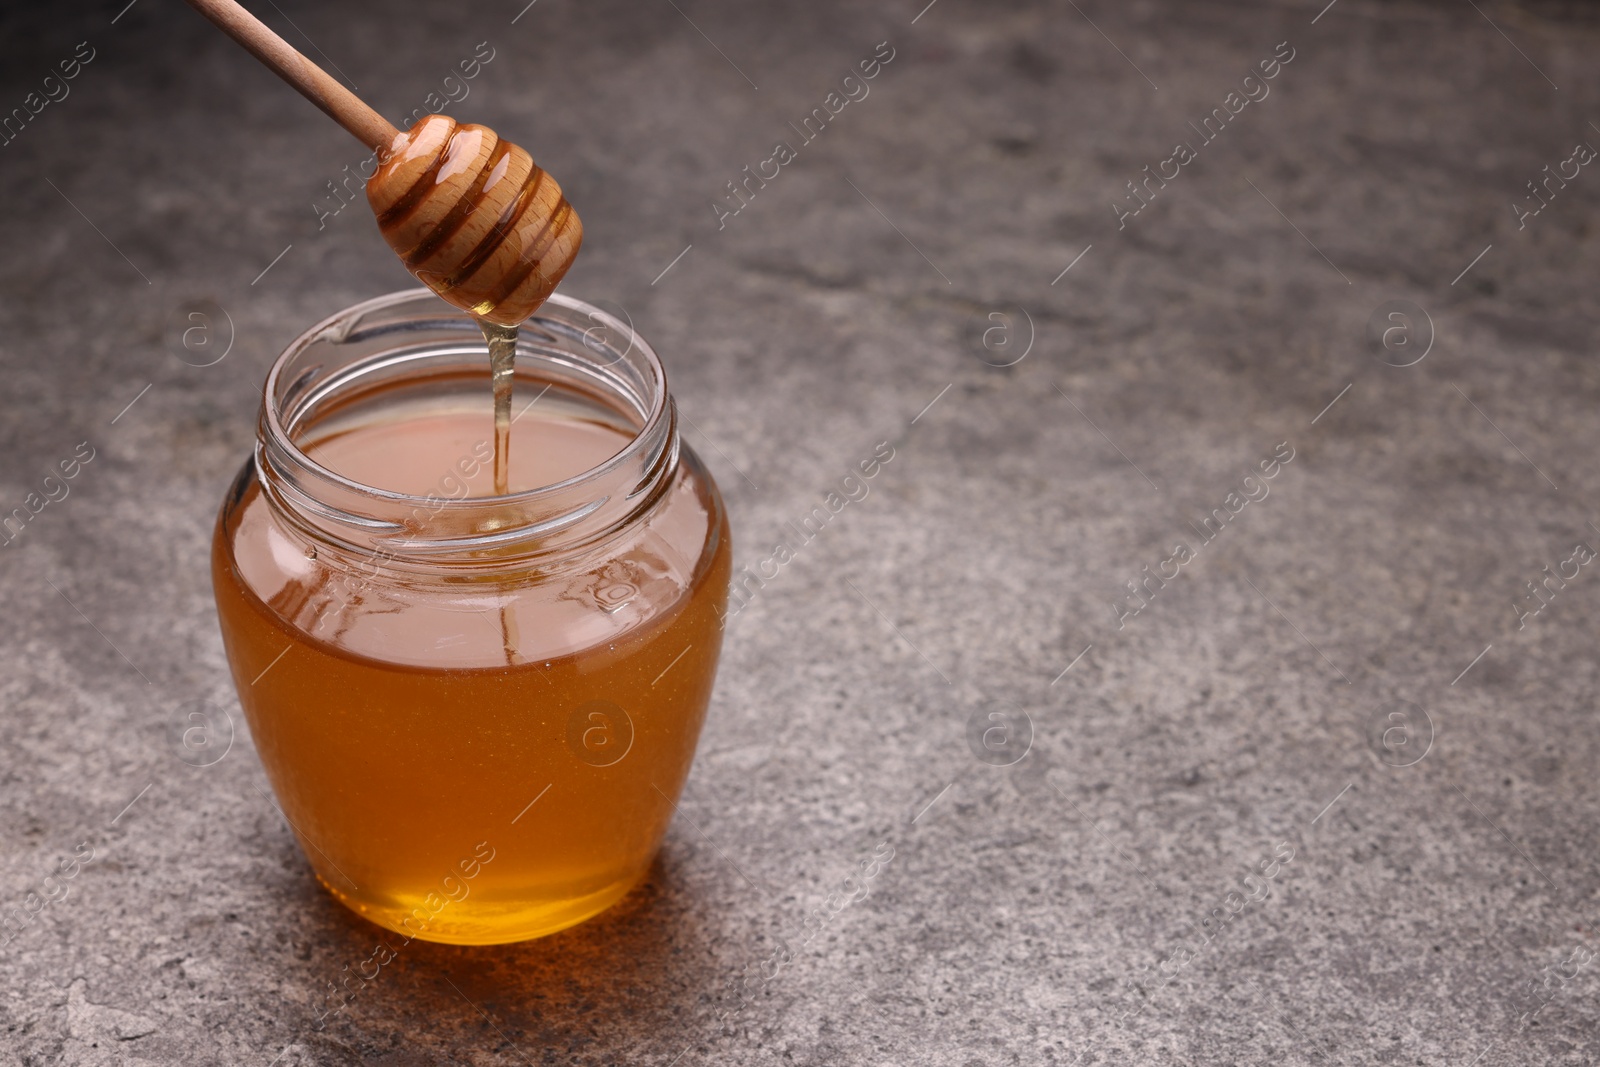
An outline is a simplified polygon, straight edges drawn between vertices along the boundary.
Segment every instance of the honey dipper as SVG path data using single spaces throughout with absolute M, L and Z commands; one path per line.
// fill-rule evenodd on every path
M 452 305 L 499 326 L 518 326 L 546 300 L 576 258 L 582 239 L 582 223 L 553 178 L 536 165 L 528 153 L 481 125 L 460 125 L 444 115 L 427 115 L 404 134 L 233 0 L 187 0 L 191 5 L 378 155 L 379 166 L 366 185 L 367 196 L 385 240 L 414 275 Z

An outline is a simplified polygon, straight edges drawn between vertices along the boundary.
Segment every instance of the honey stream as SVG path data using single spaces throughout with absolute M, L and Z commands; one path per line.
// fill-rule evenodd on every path
M 494 442 L 493 465 L 494 491 L 498 497 L 509 494 L 509 477 L 511 406 L 518 327 L 500 325 L 479 317 L 478 324 L 487 344 L 490 358 L 494 416 Z M 499 614 L 503 648 L 508 666 L 514 665 L 518 639 L 515 621 L 507 606 L 502 606 Z
M 494 411 L 495 442 L 493 467 L 495 494 L 502 496 L 509 493 L 509 440 L 511 421 L 511 405 L 515 355 L 519 327 L 498 325 L 480 317 L 478 323 L 489 350 Z

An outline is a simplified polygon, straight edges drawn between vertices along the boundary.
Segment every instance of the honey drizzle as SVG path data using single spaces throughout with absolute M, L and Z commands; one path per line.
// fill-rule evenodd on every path
M 500 325 L 480 317 L 477 321 L 487 345 L 490 359 L 495 435 L 493 463 L 494 490 L 497 497 L 509 494 L 509 469 L 512 390 L 518 327 Z M 502 606 L 500 614 L 502 640 L 507 666 L 514 665 L 518 640 L 515 622 L 508 607 Z
M 500 325 L 478 317 L 478 324 L 487 344 L 490 358 L 494 411 L 495 442 L 493 471 L 496 495 L 503 496 L 509 494 L 509 440 L 511 421 L 511 402 L 518 327 Z

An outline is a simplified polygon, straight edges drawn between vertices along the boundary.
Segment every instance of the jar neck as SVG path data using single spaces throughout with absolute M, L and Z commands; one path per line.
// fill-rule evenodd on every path
M 628 325 L 598 308 L 557 294 L 521 327 L 517 349 L 516 395 L 565 400 L 628 435 L 626 445 L 609 460 L 557 483 L 501 496 L 478 497 L 393 492 L 351 480 L 316 461 L 303 446 L 321 426 L 395 417 L 397 398 L 449 388 L 480 389 L 484 405 L 490 394 L 489 357 L 475 321 L 422 288 L 367 301 L 330 317 L 297 338 L 275 363 L 267 379 L 254 462 L 262 491 L 278 513 L 316 543 L 356 556 L 375 557 L 424 570 L 544 564 L 575 555 L 633 523 L 665 493 L 679 464 L 677 419 L 658 357 Z

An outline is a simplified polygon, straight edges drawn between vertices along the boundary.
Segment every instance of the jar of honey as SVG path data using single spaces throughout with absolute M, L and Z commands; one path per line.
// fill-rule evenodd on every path
M 644 876 L 663 837 L 691 764 L 718 662 L 731 559 L 729 527 L 720 494 L 704 465 L 682 442 L 660 359 L 626 324 L 581 301 L 554 295 L 519 332 L 506 494 L 493 492 L 495 433 L 487 352 L 475 321 L 421 289 L 371 300 L 336 314 L 295 339 L 268 375 L 255 452 L 227 493 L 216 528 L 211 568 L 222 633 L 239 699 L 278 802 L 318 879 L 343 904 L 405 937 L 466 945 L 536 938 L 582 921 L 611 906 Z

